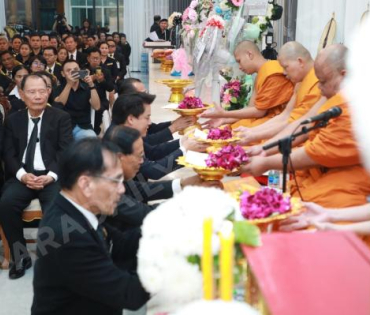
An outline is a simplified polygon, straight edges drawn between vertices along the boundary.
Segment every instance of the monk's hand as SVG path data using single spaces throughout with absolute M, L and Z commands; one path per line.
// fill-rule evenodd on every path
M 204 112 L 199 116 L 202 118 L 221 118 L 225 117 L 225 111 L 221 106 L 215 105 L 215 107 L 209 109 Z
M 330 210 L 327 210 L 321 206 L 317 204 L 310 202 L 304 202 L 303 204 L 306 210 L 305 212 L 300 215 L 291 217 L 287 219 L 280 222 L 279 226 L 279 230 L 289 232 L 287 231 L 292 231 L 296 230 L 305 229 L 311 226 L 313 226 L 321 230 L 325 230 L 327 225 L 326 223 L 330 221 Z
M 237 142 L 240 145 L 247 145 L 252 142 L 256 140 L 255 135 L 252 129 L 241 126 L 235 129 L 234 128 L 234 132 L 237 134 L 235 135 L 241 139 Z
M 246 151 L 246 153 L 250 156 L 267 156 L 266 151 L 264 151 L 262 146 L 260 145 L 256 145 L 249 147 Z
M 201 125 L 203 129 L 208 129 L 217 128 L 223 125 L 224 124 L 224 120 L 221 118 L 217 118 L 213 119 L 209 119 L 209 120 L 205 122 Z
M 242 173 L 246 173 L 251 175 L 254 176 L 259 176 L 269 170 L 269 168 L 266 162 L 266 158 L 265 157 L 257 156 L 253 156 L 252 158 L 251 156 L 247 164 L 242 165 L 240 169 Z

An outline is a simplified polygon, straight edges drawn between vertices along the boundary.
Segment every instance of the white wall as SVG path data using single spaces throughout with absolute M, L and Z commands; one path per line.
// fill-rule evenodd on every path
M 332 17 L 334 11 L 337 24 L 337 29 L 335 43 L 341 43 L 348 44 L 351 35 L 355 30 L 360 21 L 361 16 L 367 8 L 368 0 L 299 0 L 298 3 L 296 40 L 309 49 L 313 57 L 317 55 L 317 50 L 321 36 L 326 25 Z

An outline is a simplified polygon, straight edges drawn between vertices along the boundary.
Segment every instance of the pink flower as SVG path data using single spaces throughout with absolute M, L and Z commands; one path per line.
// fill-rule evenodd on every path
M 248 162 L 248 157 L 244 150 L 240 145 L 235 146 L 229 145 L 224 147 L 220 150 L 215 153 L 210 153 L 206 161 L 206 165 L 209 167 L 222 168 L 228 170 L 233 170 L 239 168 L 241 164 Z
M 220 128 L 211 129 L 208 134 L 207 137 L 207 139 L 216 140 L 224 140 L 232 138 L 232 131 L 230 127 L 228 126 L 222 129 Z
M 195 22 L 197 20 L 198 16 L 195 10 L 190 8 L 188 14 L 190 15 L 188 15 L 190 20 L 193 22 Z
M 186 11 L 184 11 L 182 16 L 183 22 L 184 24 L 184 20 L 185 22 L 188 18 L 189 12 L 189 7 L 184 10 Z
M 204 106 L 204 105 L 200 99 L 200 98 L 188 96 L 183 99 L 183 101 L 179 104 L 178 108 L 181 109 L 188 109 L 203 108 Z
M 194 0 L 192 1 L 191 2 L 189 7 L 192 9 L 195 9 L 198 4 L 198 0 Z
M 189 24 L 185 24 L 184 27 L 185 31 L 187 32 L 191 31 L 192 28 L 191 27 Z
M 238 7 L 242 6 L 242 5 L 244 1 L 245 0 L 231 0 L 233 4 L 234 5 Z
M 224 93 L 223 95 L 223 99 L 222 97 L 224 103 L 227 104 L 229 104 L 231 100 L 232 96 L 228 93 Z
M 257 219 L 266 218 L 274 214 L 282 214 L 289 211 L 291 208 L 290 197 L 285 197 L 279 192 L 273 189 L 266 187 L 252 195 L 247 191 L 242 194 L 240 198 L 240 206 L 241 212 L 244 218 L 252 220 L 253 219 Z

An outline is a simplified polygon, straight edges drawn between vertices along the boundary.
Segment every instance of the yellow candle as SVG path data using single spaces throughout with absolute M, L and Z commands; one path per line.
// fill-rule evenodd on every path
M 205 300 L 212 300 L 214 296 L 213 295 L 214 291 L 213 284 L 213 264 L 212 241 L 212 218 L 206 218 L 203 223 L 203 252 L 202 259 L 201 264 L 202 262 L 203 286 L 203 296 Z
M 220 258 L 220 296 L 221 300 L 226 301 L 231 301 L 233 298 L 233 275 L 234 253 L 234 238 L 233 225 L 229 220 L 223 226 L 220 232 L 220 241 L 221 245 Z

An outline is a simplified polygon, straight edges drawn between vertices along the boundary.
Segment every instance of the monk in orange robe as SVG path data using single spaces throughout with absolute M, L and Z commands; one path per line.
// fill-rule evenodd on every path
M 297 42 L 287 42 L 280 50 L 278 60 L 284 71 L 288 79 L 295 84 L 295 88 L 294 93 L 283 112 L 275 117 L 260 125 L 252 128 L 240 127 L 235 130 L 239 132 L 239 137 L 243 140 L 239 141 L 241 145 L 247 145 L 262 140 L 269 139 L 285 128 L 289 123 L 300 118 L 303 115 L 322 98 L 326 100 L 321 96 L 321 92 L 318 86 L 318 80 L 315 74 L 314 67 L 314 62 L 309 52 L 304 46 Z
M 234 52 L 235 59 L 239 64 L 240 69 L 247 74 L 252 74 L 257 73 L 253 92 L 248 107 L 240 110 L 232 111 L 226 111 L 219 107 L 215 108 L 214 110 L 203 113 L 200 117 L 209 118 L 223 118 L 218 121 L 218 125 L 238 122 L 231 127 L 236 128 L 240 125 L 249 126 L 254 126 L 260 124 L 281 113 L 292 96 L 294 87 L 291 81 L 286 78 L 283 69 L 277 61 L 269 61 L 264 58 L 258 48 L 253 42 L 246 41 L 239 43 Z M 247 119 L 237 122 L 243 118 Z
M 315 202 L 325 207 L 347 207 L 365 204 L 370 193 L 370 177 L 360 162 L 360 156 L 355 138 L 352 131 L 350 115 L 346 101 L 340 93 L 340 85 L 346 73 L 344 62 L 347 50 L 343 45 L 338 44 L 329 46 L 320 52 L 315 62 L 315 72 L 318 79 L 322 95 L 329 99 L 320 108 L 319 113 L 329 109 L 334 106 L 339 106 L 342 110 L 342 114 L 338 117 L 331 119 L 326 128 L 322 128 L 310 133 L 308 138 L 302 135 L 295 144 L 307 140 L 303 146 L 295 149 L 291 155 L 291 160 L 296 172 L 298 187 L 292 185 L 291 192 L 293 196 L 299 196 L 298 186 L 304 200 Z M 255 175 L 259 175 L 270 169 L 282 169 L 282 158 L 281 153 L 269 156 L 255 156 L 250 158 L 250 162 L 244 167 L 242 171 Z

